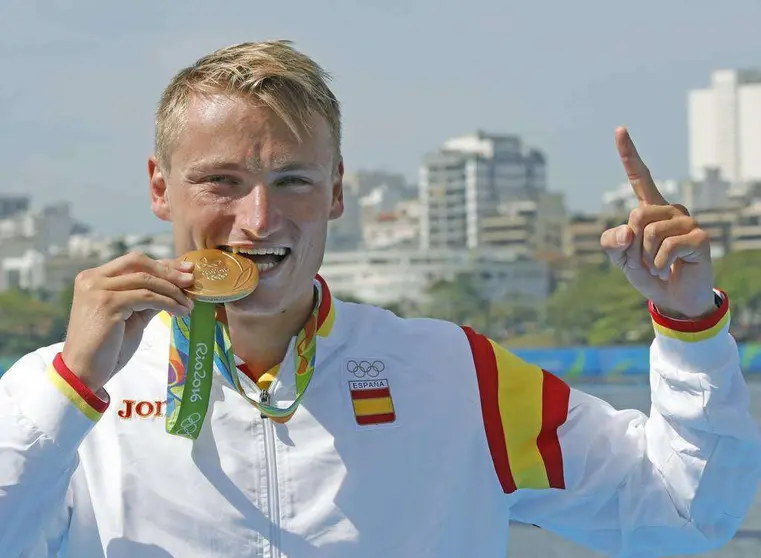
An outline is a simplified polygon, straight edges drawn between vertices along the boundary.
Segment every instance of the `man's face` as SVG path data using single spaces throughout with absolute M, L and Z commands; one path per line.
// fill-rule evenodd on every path
M 189 105 L 184 126 L 173 148 L 168 175 L 164 175 L 153 157 L 149 163 L 153 212 L 160 218 L 172 222 L 175 245 L 178 255 L 201 248 L 235 248 L 251 253 L 260 273 L 260 283 L 253 295 L 233 304 L 237 309 L 259 314 L 277 314 L 310 294 L 312 281 L 320 267 L 324 253 L 328 222 L 343 213 L 342 186 L 343 164 L 338 158 L 327 122 L 316 115 L 310 125 L 311 133 L 303 133 L 300 143 L 280 118 L 264 105 L 236 97 L 218 95 L 210 98 L 196 98 Z

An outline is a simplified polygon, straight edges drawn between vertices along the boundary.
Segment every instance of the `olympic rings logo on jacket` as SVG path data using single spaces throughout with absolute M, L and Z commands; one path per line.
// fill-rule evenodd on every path
M 348 372 L 352 373 L 355 377 L 360 378 L 367 376 L 372 378 L 376 378 L 381 373 L 385 370 L 385 364 L 379 360 L 370 361 L 366 360 L 357 361 L 349 360 L 346 365 Z

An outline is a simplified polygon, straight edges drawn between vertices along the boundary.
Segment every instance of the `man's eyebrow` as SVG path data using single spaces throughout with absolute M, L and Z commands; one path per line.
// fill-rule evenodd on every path
M 215 170 L 247 170 L 237 163 L 232 161 L 220 159 L 209 159 L 200 161 L 191 165 L 188 169 L 191 173 L 198 172 L 209 172 Z
M 286 162 L 274 167 L 271 172 L 278 173 L 283 173 L 301 171 L 314 171 L 321 170 L 321 168 L 318 164 L 299 162 Z
M 208 172 L 217 170 L 252 171 L 259 171 L 263 168 L 260 161 L 250 161 L 244 166 L 236 162 L 222 159 L 209 159 L 197 162 L 189 167 L 189 171 L 193 173 L 202 172 Z M 272 173 L 283 173 L 301 171 L 313 171 L 322 170 L 318 164 L 295 161 L 273 161 Z

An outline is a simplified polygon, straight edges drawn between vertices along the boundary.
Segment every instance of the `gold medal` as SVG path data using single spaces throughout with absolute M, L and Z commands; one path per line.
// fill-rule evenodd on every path
M 215 249 L 203 249 L 190 252 L 182 256 L 181 261 L 189 261 L 195 264 L 194 269 L 195 285 L 185 291 L 190 297 L 200 302 L 219 303 L 232 302 L 243 298 L 253 292 L 257 286 L 259 278 L 256 264 L 251 260 L 242 256 Z

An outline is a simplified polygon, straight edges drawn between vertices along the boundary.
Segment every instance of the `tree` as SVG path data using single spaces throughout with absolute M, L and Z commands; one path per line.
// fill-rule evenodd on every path
M 631 343 L 645 343 L 652 339 L 652 327 L 646 305 L 647 301 L 635 290 L 630 286 L 623 273 L 619 269 L 592 266 L 581 269 L 575 280 L 563 289 L 555 292 L 547 302 L 547 323 L 553 331 L 557 343 L 561 345 L 615 345 Z
M 440 280 L 430 285 L 426 291 L 427 303 L 423 305 L 425 315 L 432 317 L 470 326 L 488 333 L 491 329 L 493 324 L 492 315 L 492 303 L 474 278 L 467 275 L 457 276 L 453 281 Z
M 69 318 L 73 301 L 74 289 L 73 282 L 59 293 L 55 304 L 58 311 L 58 314 L 54 321 L 51 329 L 50 336 L 54 343 L 64 340 L 68 325 Z
M 505 298 L 492 301 L 491 312 L 493 334 L 499 337 L 505 337 L 509 338 L 537 330 L 542 326 L 544 310 L 544 303 L 522 294 L 511 294 Z
M 13 290 L 0 293 L 0 355 L 17 357 L 43 346 L 51 344 L 51 334 L 55 321 L 59 317 L 60 311 L 56 305 L 37 300 L 17 290 Z
M 733 252 L 726 255 L 717 262 L 716 269 L 716 285 L 730 295 L 732 306 L 732 332 L 739 341 L 758 341 L 761 337 L 761 250 Z

